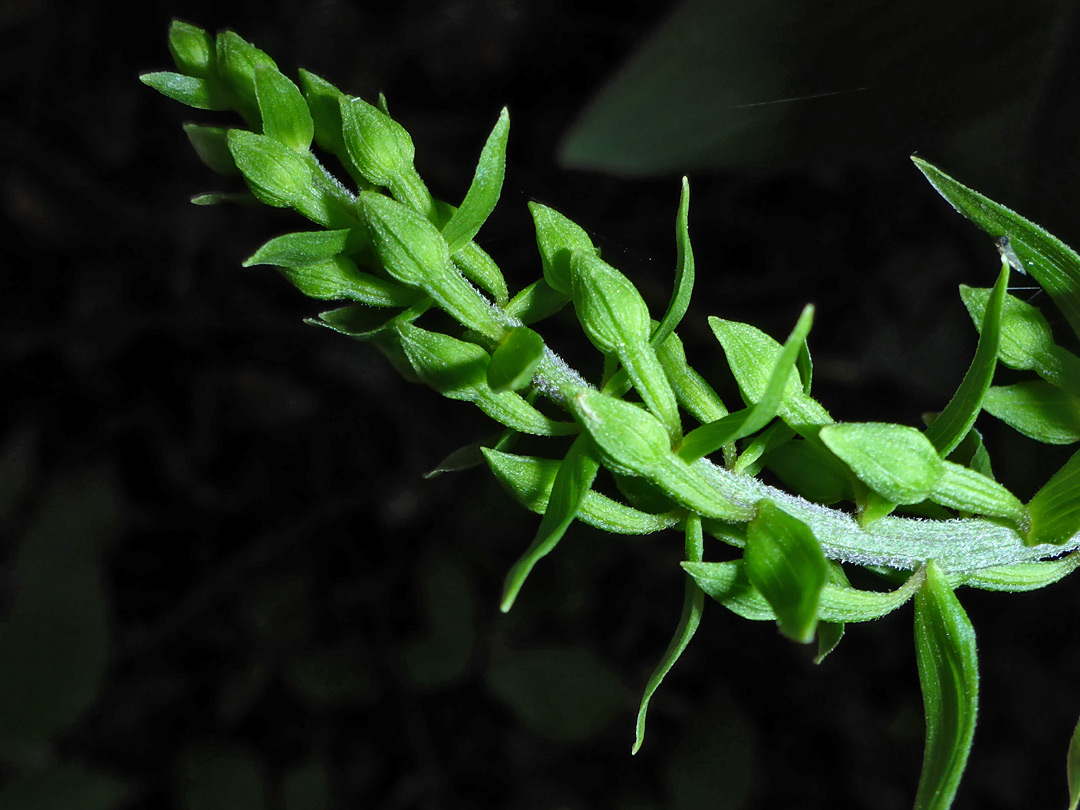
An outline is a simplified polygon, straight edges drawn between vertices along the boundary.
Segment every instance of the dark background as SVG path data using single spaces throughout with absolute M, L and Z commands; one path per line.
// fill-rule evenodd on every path
M 3 91 L 0 196 L 6 221 L 2 306 L 4 572 L 9 604 L 18 598 L 14 548 L 51 514 L 74 533 L 105 523 L 98 569 L 108 614 L 108 662 L 89 710 L 38 748 L 9 755 L 0 773 L 12 779 L 55 763 L 79 763 L 127 785 L 127 807 L 216 808 L 192 798 L 201 784 L 239 808 L 610 808 L 911 806 L 924 734 L 908 607 L 873 625 L 849 626 L 847 638 L 822 666 L 767 625 L 744 622 L 711 603 L 695 641 L 654 699 L 645 748 L 629 757 L 637 697 L 676 624 L 681 596 L 679 537 L 610 538 L 576 527 L 536 570 L 510 616 L 496 611 L 503 574 L 530 541 L 538 520 L 511 502 L 483 469 L 424 479 L 441 458 L 492 429 L 475 410 L 403 381 L 374 350 L 302 324 L 319 309 L 268 269 L 239 266 L 266 238 L 306 225 L 280 210 L 190 206 L 192 194 L 231 187 L 194 158 L 179 123 L 216 120 L 162 98 L 137 81 L 138 72 L 171 68 L 165 35 L 172 16 L 212 29 L 230 27 L 271 54 L 288 75 L 301 65 L 370 100 L 381 90 L 416 142 L 418 167 L 437 197 L 460 199 L 499 107 L 508 105 L 513 120 L 503 204 L 480 236 L 516 291 L 540 274 L 525 202 L 535 198 L 576 218 L 659 309 L 669 293 L 678 177 L 620 178 L 559 168 L 554 149 L 588 99 L 668 10 L 559 2 L 250 3 L 62 4 L 6 3 L 0 12 Z M 807 300 L 818 306 L 813 336 L 816 394 L 838 419 L 913 423 L 948 400 L 973 351 L 976 337 L 955 291 L 958 283 L 988 286 L 997 267 L 991 245 L 942 202 L 907 160 L 907 144 L 853 161 L 694 174 L 691 224 L 700 275 L 694 305 L 681 330 L 692 361 L 731 403 L 738 400 L 704 320 L 710 314 L 748 321 L 782 338 Z M 1074 686 L 1080 663 L 1071 582 L 1029 595 L 961 592 L 979 636 L 983 685 L 979 730 L 956 808 L 1064 806 L 1064 755 L 1080 704 Z M 1040 215 L 1068 242 L 1080 242 L 1080 228 L 1059 187 L 1080 188 L 1080 176 L 1053 171 L 1072 144 L 1045 131 L 1024 153 L 1027 183 L 1002 201 Z M 1052 467 L 991 424 L 984 426 L 999 477 L 1028 497 Z M 568 713 L 554 732 L 520 717 L 505 683 L 526 681 L 515 666 L 530 672 L 534 690 L 589 681 L 545 697 L 547 714 Z M 566 743 L 549 737 L 573 732 L 598 683 L 616 706 L 596 733 Z M 331 804 L 289 792 L 299 765 L 328 780 Z M 594 667 L 547 679 L 530 653 Z M 1075 133 L 1075 105 L 1062 102 L 1040 121 Z M 247 772 L 265 787 L 266 805 L 243 800 Z

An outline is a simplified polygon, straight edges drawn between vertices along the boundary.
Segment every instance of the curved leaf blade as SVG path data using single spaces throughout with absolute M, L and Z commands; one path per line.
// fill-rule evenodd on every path
M 974 629 L 944 576 L 933 560 L 926 564 L 926 580 L 915 597 L 915 639 L 917 660 L 926 718 L 926 745 L 915 810 L 946 810 L 950 807 L 966 765 L 974 733 L 978 701 L 978 670 Z

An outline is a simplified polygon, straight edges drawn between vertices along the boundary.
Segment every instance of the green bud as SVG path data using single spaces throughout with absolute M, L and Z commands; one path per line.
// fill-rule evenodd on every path
M 521 326 L 510 330 L 506 337 L 493 354 L 488 369 L 488 383 L 495 392 L 520 389 L 529 385 L 535 371 L 544 355 L 545 345 L 540 335 L 527 327 Z
M 312 170 L 302 156 L 275 140 L 240 129 L 233 129 L 228 132 L 227 140 L 228 146 L 237 167 L 243 175 L 252 191 L 259 200 L 274 207 L 288 207 L 297 205 L 309 193 L 312 181 Z
M 344 142 L 349 156 L 362 175 L 372 184 L 390 189 L 403 174 L 412 169 L 414 156 L 414 145 L 407 131 L 389 116 L 374 106 L 359 98 L 342 97 L 339 101 Z
M 639 406 L 590 389 L 579 394 L 570 402 L 573 413 L 593 438 L 607 466 L 617 473 L 648 478 L 671 452 L 670 440 L 666 431 L 657 418 Z
M 186 75 L 206 79 L 212 78 L 215 72 L 214 39 L 206 30 L 175 19 L 169 29 L 169 48 L 178 71 Z
M 574 252 L 570 262 L 573 298 L 578 316 L 591 342 L 604 354 L 620 354 L 627 345 L 647 345 L 651 330 L 651 321 L 647 306 L 635 287 L 623 274 L 591 253 Z

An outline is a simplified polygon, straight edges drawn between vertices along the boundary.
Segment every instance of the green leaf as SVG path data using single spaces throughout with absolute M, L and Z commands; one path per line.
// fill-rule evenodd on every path
M 950 580 L 956 586 L 962 585 L 990 591 L 1019 592 L 1041 589 L 1060 580 L 1080 567 L 1080 553 L 1075 552 L 1059 559 L 984 568 L 954 577 L 950 576 Z
M 791 384 L 792 374 L 800 349 L 804 345 L 812 323 L 813 306 L 807 304 L 778 357 L 770 375 L 761 399 L 746 409 L 726 416 L 719 420 L 705 425 L 687 434 L 679 450 L 680 457 L 689 462 L 715 452 L 728 443 L 753 434 L 765 427 L 775 416 L 783 404 L 785 395 Z
M 504 308 L 507 315 L 520 321 L 526 325 L 532 324 L 551 316 L 561 310 L 571 300 L 568 296 L 552 288 L 545 280 L 541 278 L 518 293 Z
M 1024 267 L 1050 296 L 1064 315 L 1076 334 L 1080 337 L 1080 255 L 1042 228 L 1002 205 L 965 186 L 921 158 L 913 157 L 913 161 L 934 187 L 954 208 L 995 239 L 1005 237 Z
M 1070 741 L 1067 758 L 1067 783 L 1070 797 L 1069 810 L 1076 810 L 1080 803 L 1080 721 L 1078 721 Z
M 751 406 L 764 398 L 772 371 L 776 366 L 783 350 L 780 344 L 756 327 L 711 316 L 708 323 L 723 348 L 729 365 L 746 403 Z M 785 384 L 783 398 L 778 412 L 783 420 L 797 430 L 804 427 L 832 423 L 832 418 L 820 404 L 805 393 L 797 372 L 791 371 Z
M 858 478 L 890 501 L 899 504 L 912 504 L 928 499 L 943 474 L 944 462 L 926 436 L 912 427 L 882 423 L 844 423 L 824 426 L 818 434 L 826 446 L 852 469 Z
M 677 627 L 668 647 L 648 680 L 643 693 L 637 716 L 635 738 L 631 753 L 636 754 L 643 743 L 648 706 L 654 693 L 689 644 L 699 625 L 703 607 L 704 593 L 691 578 L 687 578 L 684 587 L 683 607 Z M 696 515 L 689 515 L 686 520 L 685 554 L 689 562 L 701 562 L 703 553 L 703 538 L 700 518 Z
M 1039 367 L 1054 341 L 1050 325 L 1039 309 L 1010 295 L 1006 295 L 1003 300 L 999 346 L 999 357 L 1004 364 L 1014 369 L 1033 370 Z M 960 284 L 961 297 L 976 327 L 981 330 L 992 292 L 989 288 L 974 288 Z
M 915 810 L 946 810 L 951 805 L 966 764 L 974 733 L 978 701 L 978 672 L 975 634 L 970 622 L 943 574 L 932 560 L 926 564 L 926 580 L 915 597 L 915 646 L 926 719 L 926 745 Z
M 255 90 L 263 127 L 263 134 L 298 152 L 308 152 L 314 136 L 314 124 L 306 102 L 298 87 L 276 68 L 262 65 L 255 72 Z
M 474 238 L 495 207 L 500 196 L 504 177 L 509 121 L 508 110 L 504 107 L 483 149 L 470 187 L 461 205 L 442 229 L 443 236 L 448 245 L 451 255 L 456 253 Z
M 807 643 L 813 640 L 816 627 L 818 606 L 827 575 L 825 556 L 812 531 L 801 521 L 783 512 L 772 501 L 764 500 L 756 505 L 757 514 L 748 527 L 744 558 L 748 580 L 766 599 L 776 615 L 781 632 L 795 641 Z
M 531 511 L 541 514 L 545 511 L 560 463 L 556 460 L 517 455 L 483 447 L 481 451 L 497 479 L 512 495 Z M 650 534 L 676 526 L 682 519 L 677 511 L 654 514 L 628 506 L 590 489 L 586 494 L 577 515 L 578 520 L 608 533 L 634 535 Z
M 597 251 L 587 233 L 579 226 L 568 218 L 553 209 L 535 202 L 530 202 L 528 206 L 534 222 L 537 244 L 542 260 L 544 280 L 555 290 L 567 296 L 572 296 L 571 258 L 574 253 L 597 255 Z
M 495 340 L 501 340 L 504 328 L 488 303 L 451 265 L 446 244 L 435 226 L 416 211 L 381 194 L 365 191 L 360 194 L 360 202 L 380 261 L 393 278 L 407 285 L 424 290 L 449 314 L 464 325 Z
M 261 122 L 256 91 L 256 73 L 261 66 L 277 70 L 275 62 L 264 52 L 231 31 L 224 31 L 216 36 L 216 73 L 232 93 L 236 100 L 236 108 L 248 123 L 255 127 Z
M 299 85 L 305 99 L 313 123 L 315 143 L 321 148 L 338 158 L 355 183 L 362 189 L 369 189 L 371 185 L 353 162 L 346 147 L 343 133 L 342 104 L 348 101 L 347 96 L 334 85 L 314 73 L 301 69 L 299 73 Z
M 113 810 L 127 804 L 132 792 L 131 788 L 119 779 L 75 764 L 62 763 L 46 766 L 41 769 L 10 777 L 0 789 L 0 810 Z
M 663 423 L 669 435 L 674 439 L 681 437 L 680 417 L 674 393 L 650 343 L 651 321 L 647 306 L 636 288 L 623 274 L 591 253 L 575 253 L 571 260 L 571 274 L 573 297 L 578 318 L 591 342 L 604 354 L 617 356 L 645 404 Z
M 228 176 L 235 176 L 240 174 L 229 149 L 227 139 L 228 129 L 187 123 L 183 126 L 185 133 L 200 159 L 206 165 L 217 173 Z
M 924 573 L 920 570 L 910 575 L 907 581 L 894 591 L 881 592 L 862 590 L 828 581 L 821 590 L 817 616 L 821 622 L 840 623 L 874 621 L 897 609 L 911 599 L 922 584 Z M 757 621 L 775 621 L 776 615 L 768 601 L 749 581 L 743 559 L 724 563 L 682 563 L 682 568 L 689 573 L 708 596 L 744 618 Z
M 1048 544 L 1060 545 L 1066 543 L 1080 531 L 1080 451 L 1074 453 L 1062 468 L 1050 478 L 1028 503 L 1031 527 L 1024 542 L 1030 546 Z
M 989 389 L 982 406 L 985 410 L 1025 436 L 1047 444 L 1068 444 L 1080 441 L 1080 398 L 1046 382 L 1038 380 L 1006 386 L 996 386 Z
M 227 110 L 230 106 L 228 100 L 224 98 L 213 83 L 205 79 L 172 72 L 150 72 L 139 75 L 140 81 L 168 98 L 197 109 L 208 110 Z
M 554 480 L 549 500 L 536 536 L 528 549 L 509 571 L 505 580 L 500 608 L 504 613 L 510 610 L 528 575 L 538 561 L 554 549 L 580 510 L 586 494 L 591 487 L 598 471 L 599 465 L 584 434 L 576 438 L 560 465 Z
M 350 229 L 339 229 L 308 232 L 296 232 L 276 237 L 268 241 L 243 263 L 244 267 L 259 265 L 272 265 L 286 267 L 299 267 L 320 263 L 346 252 L 353 252 L 367 241 L 366 236 L 362 231 Z
M 1029 517 L 1023 503 L 1002 485 L 976 471 L 960 465 L 944 461 L 941 475 L 929 498 L 936 503 L 962 511 L 992 517 L 1006 518 L 1022 531 L 1029 527 Z
M 216 72 L 214 37 L 205 30 L 179 20 L 175 20 L 170 24 L 168 43 L 169 49 L 178 70 L 185 75 L 208 79 L 214 77 Z
M 512 328 L 504 340 L 496 349 L 491 358 L 487 372 L 488 384 L 495 393 L 524 388 L 530 384 L 534 373 L 544 354 L 545 345 L 541 336 L 526 326 Z
M 627 691 L 607 664 L 589 650 L 576 648 L 550 648 L 506 653 L 495 658 L 484 677 L 486 686 L 497 699 L 509 707 L 521 724 L 542 736 L 560 743 L 573 743 L 588 739 L 601 731 L 622 712 L 627 702 Z
M 754 513 L 748 505 L 733 502 L 720 493 L 698 470 L 693 468 L 671 451 L 669 438 L 662 424 L 649 412 L 636 405 L 590 389 L 578 395 L 569 403 L 576 418 L 594 440 L 605 467 L 617 474 L 644 478 L 657 486 L 669 497 L 703 516 L 724 520 L 746 520 Z
M 676 236 L 677 256 L 675 286 L 667 309 L 663 317 L 651 335 L 650 342 L 654 348 L 661 346 L 678 326 L 688 309 L 694 283 L 694 258 L 688 231 L 689 191 L 689 183 L 687 177 L 682 178 L 682 190 L 676 224 Z
M 993 379 L 999 348 L 1003 302 L 1009 278 L 1009 264 L 1003 263 L 984 315 L 975 355 L 956 392 L 945 408 L 924 432 L 942 457 L 946 456 L 961 442 L 973 425 L 981 409 L 983 398 Z

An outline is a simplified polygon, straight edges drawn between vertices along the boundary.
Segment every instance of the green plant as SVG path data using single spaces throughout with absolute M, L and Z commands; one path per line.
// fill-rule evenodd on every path
M 1003 263 L 993 288 L 961 288 L 962 298 L 980 334 L 976 355 L 952 398 L 924 429 L 883 423 L 837 423 L 811 394 L 812 366 L 807 340 L 814 312 L 808 305 L 783 345 L 747 323 L 709 319 L 746 405 L 732 412 L 686 360 L 676 329 L 688 306 L 695 266 L 688 232 L 689 186 L 684 179 L 677 217 L 675 291 L 658 322 L 631 281 L 601 258 L 586 232 L 559 212 L 531 204 L 544 277 L 512 296 L 497 264 L 473 241 L 500 196 L 510 120 L 504 109 L 482 151 L 472 184 L 458 207 L 434 198 L 413 167 L 413 143 L 381 98 L 374 106 L 303 70 L 296 85 L 264 53 L 230 31 L 213 35 L 185 23 L 173 23 L 169 41 L 178 72 L 144 74 L 143 82 L 197 109 L 236 112 L 245 124 L 228 128 L 190 124 L 184 129 L 203 161 L 221 174 L 242 176 L 254 198 L 273 207 L 291 208 L 320 227 L 271 239 L 245 263 L 275 266 L 302 292 L 315 299 L 351 303 L 320 313 L 309 322 L 375 345 L 403 372 L 450 398 L 471 402 L 505 428 L 497 441 L 475 453 L 525 506 L 542 515 L 536 537 L 506 577 L 501 608 L 509 611 L 535 564 L 552 551 L 575 518 L 615 534 L 645 534 L 671 529 L 685 534 L 686 590 L 682 618 L 666 653 L 644 689 L 633 750 L 642 745 L 648 701 L 697 629 L 706 595 L 746 619 L 776 621 L 783 634 L 803 644 L 817 640 L 819 662 L 840 642 L 846 623 L 878 619 L 914 599 L 916 655 L 926 708 L 926 749 L 916 808 L 945 808 L 952 803 L 972 742 L 979 691 L 974 631 L 954 592 L 962 586 L 1002 591 L 1029 591 L 1055 582 L 1080 566 L 1080 453 L 1074 454 L 1026 504 L 995 480 L 975 421 L 983 409 L 1035 440 L 1060 445 L 1080 442 L 1080 359 L 1057 344 L 1042 313 L 1006 292 L 1011 270 L 1031 273 L 1080 335 L 1080 257 L 1045 231 L 917 158 L 916 165 L 951 204 L 999 241 Z M 550 349 L 533 326 L 569 304 L 602 362 L 599 384 L 591 384 Z M 999 361 L 1038 377 L 1009 387 L 991 385 Z M 861 568 L 893 589 L 882 591 L 851 587 L 844 566 Z M 341 163 L 357 190 L 346 189 L 311 151 L 312 144 Z M 524 436 L 547 437 L 553 458 L 512 452 Z M 220 194 L 195 198 L 202 205 L 235 197 Z M 758 476 L 766 469 L 783 484 L 775 487 Z

